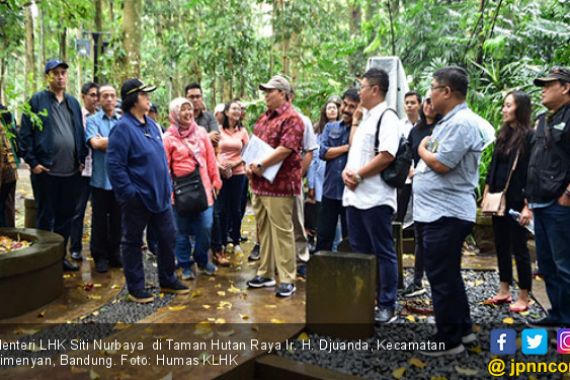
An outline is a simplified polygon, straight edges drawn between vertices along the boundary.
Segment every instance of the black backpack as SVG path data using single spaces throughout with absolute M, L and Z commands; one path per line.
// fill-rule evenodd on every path
M 403 187 L 407 178 L 413 158 L 412 151 L 410 144 L 406 137 L 401 136 L 397 152 L 394 159 L 387 168 L 383 170 L 380 174 L 383 180 L 390 186 L 397 188 Z M 378 154 L 378 140 L 381 124 L 384 114 L 388 111 L 392 111 L 397 115 L 395 110 L 388 108 L 381 114 L 378 122 L 374 142 L 374 150 L 375 154 Z

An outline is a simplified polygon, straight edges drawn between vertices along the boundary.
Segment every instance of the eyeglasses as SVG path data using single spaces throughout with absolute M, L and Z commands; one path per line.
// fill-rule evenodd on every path
M 444 88 L 449 86 L 445 86 L 439 85 L 441 86 L 432 86 L 430 87 L 432 92 L 438 89 Z

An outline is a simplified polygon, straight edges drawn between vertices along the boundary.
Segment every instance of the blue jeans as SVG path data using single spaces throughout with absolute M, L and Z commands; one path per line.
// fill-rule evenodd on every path
M 148 225 L 152 226 L 157 233 L 159 245 L 157 260 L 159 282 L 161 286 L 168 286 L 176 281 L 174 257 L 174 246 L 176 231 L 171 208 L 159 213 L 152 213 L 147 209 L 138 195 L 121 205 L 122 226 L 121 253 L 123 261 L 123 269 L 129 292 L 145 289 L 145 281 L 142 250 L 144 229 Z
M 398 276 L 398 268 L 397 259 L 392 234 L 392 208 L 388 206 L 379 206 L 365 210 L 361 210 L 354 207 L 348 207 L 346 210 L 347 222 L 349 233 L 349 239 L 352 250 L 357 253 L 372 254 L 377 257 L 378 275 L 377 294 L 378 306 L 395 307 L 396 299 Z
M 552 306 L 549 312 L 550 317 L 558 321 L 563 325 L 570 325 L 570 226 L 570 207 L 561 206 L 557 203 L 545 208 L 534 209 L 535 239 L 539 269 L 544 279 L 548 296 Z
M 177 228 L 176 237 L 176 247 L 175 251 L 178 264 L 181 268 L 185 269 L 190 268 L 194 261 L 197 263 L 200 268 L 204 268 L 208 262 L 208 249 L 210 248 L 211 234 L 213 222 L 213 207 L 211 206 L 204 211 L 196 215 L 184 217 L 175 212 Z M 190 235 L 195 235 L 195 244 L 193 258 L 191 254 L 192 250 L 192 245 L 190 239 Z
M 468 301 L 463 280 L 461 274 L 461 255 L 463 243 L 473 227 L 472 222 L 450 217 L 443 217 L 433 222 L 427 223 L 417 222 L 418 230 L 422 235 L 424 265 L 431 288 L 434 311 L 437 329 L 437 340 L 446 344 L 447 350 L 461 344 L 461 337 L 472 332 L 472 326 Z

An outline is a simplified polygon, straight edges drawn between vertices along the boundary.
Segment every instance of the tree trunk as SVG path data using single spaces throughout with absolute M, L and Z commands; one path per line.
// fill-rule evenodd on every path
M 357 2 L 350 2 L 349 8 L 350 16 L 350 24 L 349 26 L 351 35 L 358 35 L 361 33 L 362 11 L 360 4 Z M 361 49 L 358 49 L 355 53 L 349 57 L 349 62 L 350 72 L 354 74 L 360 74 L 362 61 L 363 61 L 363 54 Z M 373 9 L 377 3 L 376 1 L 369 1 L 368 6 L 367 17 L 371 18 L 372 17 L 371 13 L 375 11 Z
M 141 29 L 142 0 L 125 0 L 124 2 L 122 30 L 123 36 L 123 46 L 125 53 L 125 55 L 122 60 L 124 73 L 123 79 L 140 76 L 140 69 L 141 53 L 140 49 L 142 40 Z
M 5 78 L 7 60 L 5 56 L 3 56 L 0 60 L 0 103 L 5 104 L 4 94 L 5 94 L 4 88 Z
M 109 12 L 109 17 L 111 24 L 112 26 L 115 20 L 114 15 L 114 0 L 109 0 L 108 4 Z
M 477 53 L 476 60 L 477 64 L 481 65 L 483 61 L 483 47 L 485 40 L 485 32 L 484 34 L 485 28 L 485 22 L 484 18 L 485 14 L 486 1 L 484 0 L 480 0 L 480 9 L 479 7 L 481 22 L 481 28 L 482 32 L 479 35 L 479 41 L 477 49 Z
M 34 33 L 33 18 L 31 9 L 31 5 L 25 8 L 25 28 L 26 32 L 25 47 L 25 93 L 30 94 L 35 91 L 36 87 L 35 53 L 34 50 Z
M 67 34 L 67 28 L 63 26 L 63 30 L 61 32 L 59 40 L 59 59 L 63 61 L 67 60 L 66 40 Z
M 41 8 L 43 7 L 38 7 L 39 15 L 40 30 L 41 58 L 41 64 L 45 64 L 46 60 L 47 62 L 46 45 L 45 18 L 45 11 Z
M 102 32 L 103 32 L 103 0 L 95 0 L 95 17 L 94 21 L 95 25 L 95 31 L 97 37 L 94 39 L 95 43 L 94 50 L 94 59 L 93 78 L 96 83 L 101 83 L 103 78 L 100 78 L 99 71 L 99 62 L 102 52 L 103 39 L 104 39 Z

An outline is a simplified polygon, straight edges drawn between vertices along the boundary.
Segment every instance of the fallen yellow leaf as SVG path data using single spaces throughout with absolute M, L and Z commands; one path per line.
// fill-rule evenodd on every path
M 226 296 L 226 295 L 225 291 L 219 291 L 218 290 L 217 295 L 222 297 Z
M 240 289 L 235 287 L 236 286 L 231 285 L 229 289 L 228 287 L 227 291 L 230 293 L 236 294 L 241 293 L 241 290 Z
M 225 301 L 220 301 L 217 308 L 218 310 L 225 309 L 231 309 L 233 305 L 232 304 L 231 302 Z
M 284 321 L 276 318 L 272 318 L 271 321 L 271 323 L 277 324 L 281 324 L 285 322 Z
M 219 318 L 215 320 L 215 324 L 225 324 L 226 322 L 226 320 L 222 318 Z
M 416 321 L 415 317 L 413 315 L 409 315 L 406 317 L 406 321 L 407 320 L 410 322 L 415 323 Z
M 267 308 L 276 308 L 278 307 L 274 304 L 268 304 L 264 306 Z
M 249 316 L 245 314 L 239 314 L 241 319 L 244 320 L 248 320 L 249 318 Z
M 196 298 L 202 295 L 202 292 L 199 290 L 193 290 L 191 293 L 190 297 L 193 299 L 194 298 Z
M 399 380 L 400 379 L 402 378 L 406 370 L 406 368 L 405 367 L 401 367 L 394 370 L 393 370 L 392 374 L 394 378 Z
M 464 368 L 457 366 L 455 366 L 455 370 L 456 370 L 458 374 L 465 376 L 475 376 L 479 373 L 479 369 Z
M 187 305 L 178 305 L 174 306 L 170 306 L 167 308 L 171 311 L 179 311 L 183 310 L 187 308 Z
M 306 332 L 302 332 L 297 338 L 297 340 L 304 341 L 308 341 L 309 339 L 309 337 L 307 333 Z
M 201 306 L 205 309 L 209 309 L 212 307 L 209 305 L 205 304 Z
M 510 317 L 506 317 L 508 318 L 504 318 L 502 322 L 505 324 L 512 324 L 514 323 L 514 319 Z
M 99 295 L 90 295 L 87 297 L 93 300 L 100 300 L 103 298 Z
M 418 368 L 425 368 L 426 366 L 425 362 L 415 357 L 413 357 L 408 360 L 409 364 Z
M 98 283 L 94 283 L 93 286 L 94 288 L 98 288 L 102 287 L 102 284 Z
M 209 322 L 207 321 L 202 321 L 197 324 L 194 330 L 194 334 L 197 335 L 206 335 L 212 333 L 212 330 Z

